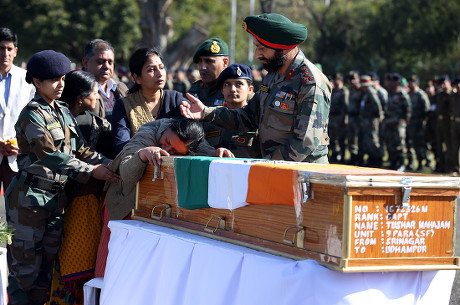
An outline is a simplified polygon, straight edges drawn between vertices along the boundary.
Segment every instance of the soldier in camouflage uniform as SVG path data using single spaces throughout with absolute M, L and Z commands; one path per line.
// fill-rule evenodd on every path
M 401 171 L 405 171 L 405 160 L 407 151 L 406 140 L 406 127 L 411 115 L 411 103 L 408 95 L 400 86 L 402 76 L 396 73 L 392 73 L 388 75 L 388 85 L 389 97 L 387 110 L 385 114 L 385 118 L 383 123 L 385 142 L 388 152 L 389 160 L 391 163 L 390 168 Z
M 361 98 L 362 93 L 360 89 L 359 74 L 357 71 L 350 71 L 348 74 L 346 79 L 349 85 L 350 89 L 350 93 L 348 111 L 348 124 L 347 129 L 348 149 L 350 153 L 350 159 L 348 160 L 348 164 L 355 165 L 361 165 L 363 160 L 359 160 L 358 154 L 359 148 L 360 117 L 359 119 Z
M 254 95 L 252 83 L 252 72 L 250 67 L 242 64 L 232 64 L 223 71 L 219 76 L 217 81 L 217 85 L 221 90 L 225 98 L 224 106 L 230 109 L 238 109 L 244 107 Z M 243 158 L 260 158 L 260 153 L 257 151 L 259 146 L 256 139 L 257 131 L 249 131 L 242 133 L 227 129 L 222 130 L 220 146 L 231 150 L 236 157 Z
M 332 78 L 332 82 L 333 88 L 331 98 L 331 102 L 329 118 L 329 135 L 331 140 L 329 148 L 331 151 L 331 161 L 332 163 L 336 162 L 343 163 L 345 157 L 347 130 L 347 124 L 348 118 L 347 118 L 349 99 L 349 89 L 343 85 L 343 77 L 341 73 L 336 73 Z
M 28 62 L 26 81 L 35 85 L 37 92 L 35 96 L 22 111 L 15 126 L 19 149 L 18 162 L 19 171 L 11 183 L 5 195 L 6 212 L 8 224 L 15 229 L 12 244 L 8 252 L 9 271 L 8 286 L 9 304 L 44 304 L 48 300 L 47 293 L 50 287 L 52 266 L 60 243 L 64 212 L 67 200 L 64 190 L 67 179 L 71 178 L 84 183 L 92 176 L 98 179 L 117 181 L 117 175 L 108 170 L 107 166 L 99 163 L 108 164 L 110 160 L 86 147 L 69 109 L 61 102 L 54 100 L 60 97 L 64 86 L 64 75 L 70 71 L 70 61 L 61 53 L 48 50 L 34 54 Z
M 381 103 L 383 113 L 383 117 L 385 114 L 388 102 L 388 93 L 386 89 L 380 84 L 380 79 L 377 73 L 375 72 L 369 72 L 368 74 L 371 78 L 373 82 L 373 86 L 377 91 L 377 93 Z M 383 121 L 380 122 L 379 131 L 379 140 L 381 153 L 382 157 L 385 153 L 385 145 L 383 131 Z
M 452 91 L 450 79 L 446 74 L 438 77 L 437 81 L 440 88 L 435 96 L 437 120 L 436 125 L 436 171 L 442 173 L 454 172 L 452 157 L 451 118 L 452 110 L 451 95 Z
M 380 148 L 379 135 L 379 126 L 383 119 L 383 113 L 381 104 L 377 92 L 373 87 L 371 77 L 367 75 L 363 75 L 360 79 L 360 89 L 362 92 L 360 107 L 360 123 L 359 146 L 359 160 L 363 160 L 364 155 L 368 154 L 367 166 L 381 168 L 383 155 Z
M 223 94 L 216 84 L 218 76 L 229 65 L 228 50 L 228 46 L 224 41 L 218 38 L 212 38 L 203 42 L 194 53 L 193 62 L 197 64 L 201 78 L 202 79 L 192 83 L 189 93 L 198 98 L 207 106 L 223 106 L 225 101 Z M 210 145 L 216 148 L 220 147 L 220 143 L 222 142 L 221 135 L 223 129 L 206 123 L 204 125 L 206 139 Z
M 456 77 L 452 82 L 453 91 L 451 100 L 452 106 L 451 105 L 452 113 L 451 129 L 452 145 L 452 156 L 453 166 L 456 176 L 459 172 L 459 163 L 460 141 L 460 77 Z
M 412 75 L 408 78 L 409 82 L 409 94 L 411 101 L 412 114 L 407 128 L 408 161 L 408 169 L 414 170 L 414 166 L 413 162 L 417 157 L 418 165 L 417 171 L 421 171 L 423 168 L 423 162 L 427 155 L 427 149 L 425 135 L 425 128 L 428 115 L 430 108 L 430 102 L 425 92 L 419 88 L 419 77 L 416 75 Z
M 328 80 L 320 70 L 305 57 L 297 46 L 307 38 L 307 30 L 304 25 L 292 23 L 288 18 L 278 14 L 264 14 L 255 16 L 248 16 L 243 23 L 243 29 L 254 35 L 255 57 L 262 61 L 265 69 L 269 72 L 264 79 L 259 91 L 254 98 L 250 100 L 247 106 L 234 110 L 230 110 L 224 107 L 205 107 L 199 100 L 191 98 L 191 103 L 183 103 L 181 110 L 185 116 L 193 118 L 202 118 L 224 127 L 241 131 L 258 129 L 262 157 L 267 159 L 329 163 L 327 158 L 329 141 L 327 130 L 331 91 L 331 86 Z

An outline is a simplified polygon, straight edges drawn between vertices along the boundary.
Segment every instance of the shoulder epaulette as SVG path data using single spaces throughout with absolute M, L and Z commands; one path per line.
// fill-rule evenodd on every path
M 308 66 L 309 65 L 302 65 L 300 69 L 300 74 L 302 82 L 306 84 L 313 84 L 316 82 L 315 79 L 314 75 Z
M 40 108 L 40 104 L 35 100 L 32 100 L 27 104 L 26 109 L 30 110 L 34 110 Z

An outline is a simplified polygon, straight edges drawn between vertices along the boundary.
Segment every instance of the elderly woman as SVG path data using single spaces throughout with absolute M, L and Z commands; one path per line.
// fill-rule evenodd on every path
M 167 118 L 180 117 L 179 105 L 187 99 L 180 92 L 172 90 L 164 90 L 166 82 L 166 71 L 160 53 L 154 49 L 148 48 L 142 48 L 135 51 L 130 58 L 129 65 L 132 76 L 135 82 L 133 86 L 129 91 L 127 96 L 116 101 L 113 111 L 112 124 L 112 133 L 114 141 L 113 145 L 115 153 L 119 153 L 132 136 L 137 132 L 141 125 L 155 120 L 161 118 Z

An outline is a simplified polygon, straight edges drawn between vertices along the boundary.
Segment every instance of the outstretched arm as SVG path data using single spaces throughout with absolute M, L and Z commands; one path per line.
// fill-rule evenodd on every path
M 200 100 L 189 93 L 187 93 L 186 96 L 189 100 L 191 102 L 185 101 L 183 101 L 181 106 L 180 107 L 181 114 L 185 117 L 188 118 L 199 120 L 203 118 L 203 114 L 204 110 L 206 107 L 205 106 Z

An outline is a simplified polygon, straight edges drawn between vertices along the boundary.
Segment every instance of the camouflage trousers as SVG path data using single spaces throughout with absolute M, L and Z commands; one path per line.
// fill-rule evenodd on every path
M 351 155 L 356 155 L 358 154 L 359 146 L 359 141 L 360 123 L 360 119 L 359 115 L 350 115 L 349 118 L 347 132 L 348 145 L 348 149 Z
M 452 154 L 451 121 L 444 119 L 437 121 L 436 130 L 436 136 L 437 140 L 436 145 L 436 158 L 437 166 L 436 164 L 437 171 L 442 172 L 450 172 L 454 170 L 452 158 Z
M 53 264 L 60 245 L 63 224 L 64 208 L 67 201 L 64 193 L 53 194 L 23 184 L 16 176 L 13 180 L 5 196 L 6 213 L 8 224 L 15 229 L 13 239 L 8 251 L 8 266 L 9 270 L 8 283 L 9 305 L 24 304 L 38 304 L 42 305 L 49 300 L 48 292 L 51 284 Z M 42 201 L 44 197 L 49 199 L 44 206 L 39 206 L 36 201 Z
M 408 151 L 411 155 L 412 160 L 413 159 L 417 158 L 419 161 L 425 159 L 427 151 L 425 131 L 425 120 L 417 118 L 418 119 L 411 119 L 407 127 L 407 145 Z
M 371 158 L 381 158 L 382 156 L 380 148 L 379 135 L 379 127 L 380 123 L 378 118 L 361 118 L 361 124 L 359 138 L 359 155 L 367 154 Z
M 392 165 L 393 166 L 399 165 L 400 166 L 404 164 L 405 157 L 407 152 L 406 139 L 406 125 L 405 121 L 393 119 L 388 120 L 384 121 L 384 129 L 383 134 L 388 153 L 388 158 Z
M 331 162 L 343 161 L 345 154 L 346 146 L 347 130 L 343 116 L 334 115 L 336 116 L 330 116 L 328 128 L 329 137 L 330 139 L 330 143 L 329 148 L 331 152 Z

